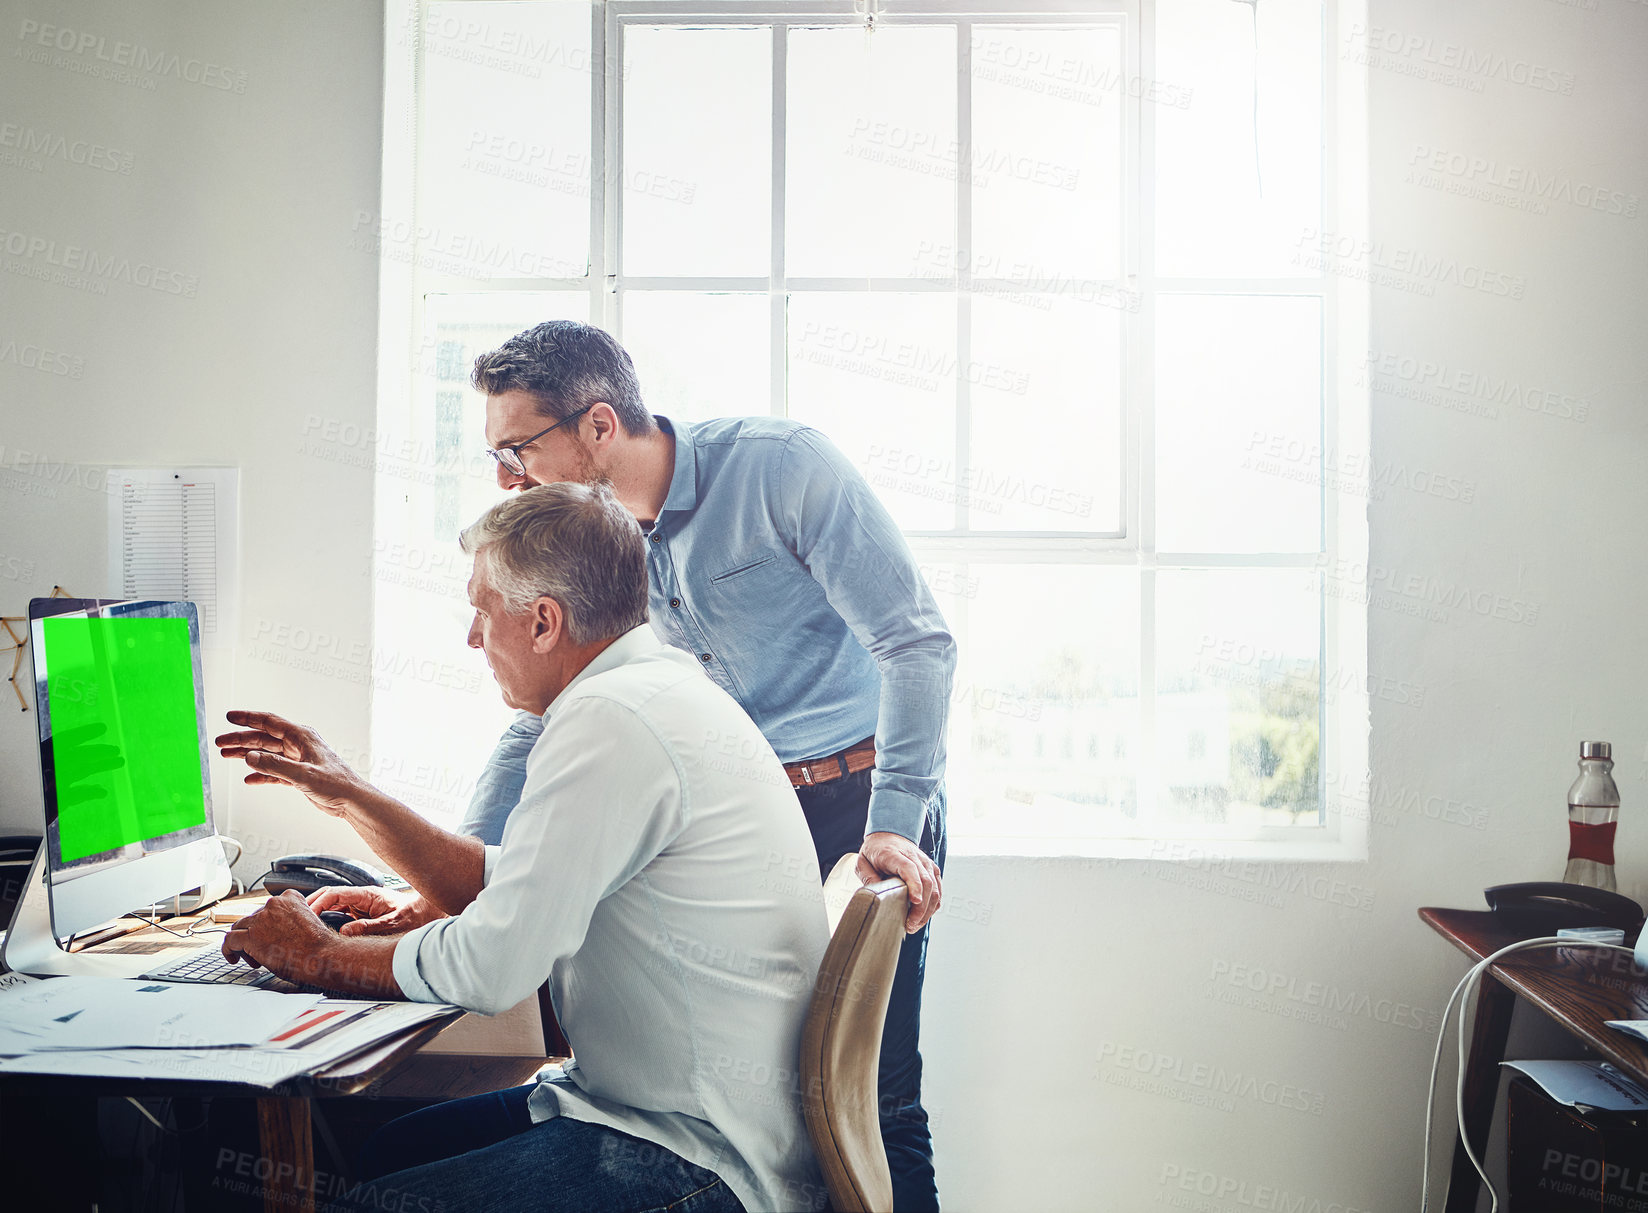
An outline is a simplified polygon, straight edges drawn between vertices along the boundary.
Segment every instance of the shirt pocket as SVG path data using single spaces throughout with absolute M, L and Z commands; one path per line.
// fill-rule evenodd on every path
M 748 574 L 772 564 L 777 559 L 776 554 L 770 553 L 763 556 L 738 561 L 732 567 L 711 576 L 710 584 L 718 585 Z

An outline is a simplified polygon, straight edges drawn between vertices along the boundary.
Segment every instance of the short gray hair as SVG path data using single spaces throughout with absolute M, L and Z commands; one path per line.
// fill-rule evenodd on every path
M 619 636 L 648 620 L 648 586 L 644 537 L 633 515 L 618 500 L 608 482 L 592 484 L 554 483 L 532 487 L 495 506 L 462 532 L 459 541 L 463 551 L 487 557 L 485 578 L 512 614 L 524 611 L 539 597 L 551 597 L 561 605 L 569 638 L 577 646 Z

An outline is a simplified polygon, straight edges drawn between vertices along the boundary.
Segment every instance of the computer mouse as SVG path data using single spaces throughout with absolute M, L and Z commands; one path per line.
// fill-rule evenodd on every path
M 338 931 L 346 923 L 353 921 L 353 916 L 343 911 L 335 910 L 320 911 L 318 916 L 324 924 L 334 931 Z

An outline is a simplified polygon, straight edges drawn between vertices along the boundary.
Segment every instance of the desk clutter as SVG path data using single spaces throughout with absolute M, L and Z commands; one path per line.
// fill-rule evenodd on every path
M 336 999 L 317 994 L 277 993 L 238 986 L 191 985 L 126 978 L 73 976 L 39 979 L 12 972 L 0 978 L 0 1072 L 235 1082 L 266 1089 L 337 1063 L 378 1044 L 388 1036 L 450 1014 L 455 1008 L 438 1004 Z
M 1506 1066 L 1523 1072 L 1507 1086 L 1507 1196 L 1511 1209 L 1536 1209 L 1544 1213 L 1593 1213 L 1598 1209 L 1640 1210 L 1648 1206 L 1648 1092 L 1620 1070 L 1604 1062 L 1579 1061 L 1505 1062 Z

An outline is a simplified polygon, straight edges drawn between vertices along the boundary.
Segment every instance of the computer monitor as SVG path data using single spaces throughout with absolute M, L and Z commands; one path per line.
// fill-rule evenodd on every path
M 45 828 L 35 876 L 43 874 L 53 949 L 56 942 L 138 908 L 197 889 L 210 899 L 227 892 L 232 882 L 213 823 L 198 614 L 190 602 L 32 599 L 29 612 Z M 42 923 L 24 923 L 26 904 L 37 892 L 33 876 L 10 936 L 24 928 L 29 940 L 7 939 L 6 961 L 25 972 L 43 961 L 13 953 L 26 943 L 37 951 Z

